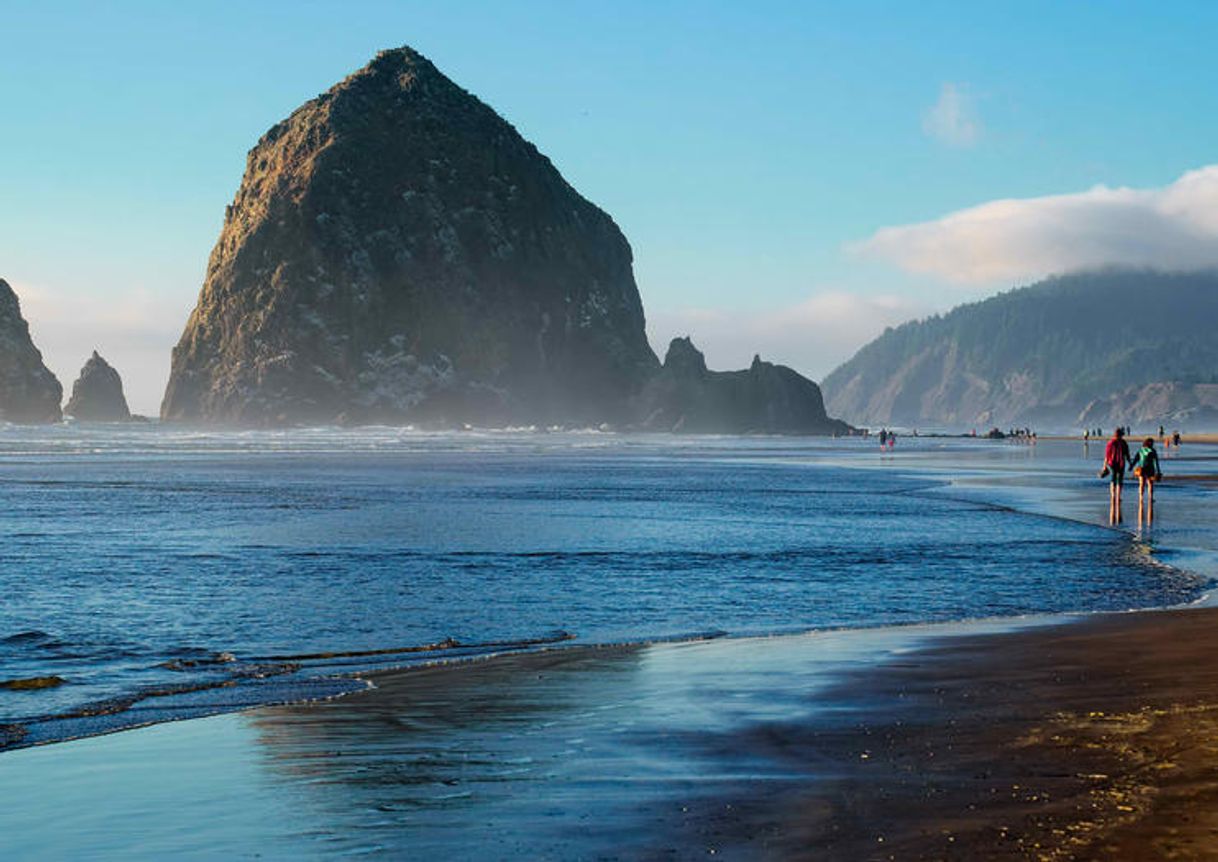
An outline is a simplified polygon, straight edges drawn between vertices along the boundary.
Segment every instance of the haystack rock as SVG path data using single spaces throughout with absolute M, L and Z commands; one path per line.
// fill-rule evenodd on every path
M 820 390 L 815 383 L 787 367 L 770 363 L 755 357 L 749 369 L 740 371 L 715 372 L 708 369 L 703 355 L 688 337 L 674 339 L 670 344 L 661 372 L 650 381 L 640 400 L 645 429 L 697 433 L 747 433 L 845 435 L 854 431 L 848 424 L 827 416 Z
M 95 350 L 87 361 L 73 386 L 71 398 L 64 409 L 66 414 L 78 420 L 107 422 L 128 421 L 132 418 L 123 391 L 120 375 Z
M 644 318 L 627 241 L 610 216 L 577 194 L 547 159 L 496 112 L 448 79 L 415 50 L 388 51 L 269 130 L 249 154 L 245 174 L 210 258 L 201 294 L 175 350 L 161 414 L 166 420 L 251 425 L 335 422 L 613 423 L 631 420 L 634 398 L 659 365 L 644 335 Z
M 28 324 L 22 316 L 17 296 L 7 282 L 0 278 L 0 421 L 31 424 L 60 422 L 61 418 L 62 387 L 54 375 L 43 363 L 41 354 L 31 340 Z

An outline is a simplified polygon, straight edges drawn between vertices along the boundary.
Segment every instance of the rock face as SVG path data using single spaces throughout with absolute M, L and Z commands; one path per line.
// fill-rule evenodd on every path
M 72 394 L 63 412 L 80 421 L 102 421 L 107 422 L 128 421 L 132 418 L 123 391 L 121 379 L 117 371 L 104 360 L 95 350 L 82 369 L 80 375 L 73 385 Z
M 828 409 L 854 423 L 964 428 L 1014 425 L 1064 429 L 1142 422 L 1173 422 L 1173 416 L 1188 417 L 1190 429 L 1215 427 L 1205 385 L 1218 383 L 1218 339 L 1214 335 L 1214 321 L 1218 319 L 1218 272 L 1169 273 L 1150 271 L 1109 270 L 1057 277 L 887 331 L 822 381 Z
M 1162 424 L 1172 429 L 1207 430 L 1218 428 L 1218 383 L 1185 384 L 1160 382 L 1129 388 L 1110 397 L 1097 399 L 1086 405 L 1076 421 L 1078 426 L 1088 428 L 1106 428 L 1128 424 L 1140 429 Z
M 816 384 L 787 367 L 764 362 L 757 356 L 748 370 L 725 372 L 709 372 L 702 354 L 687 336 L 671 342 L 661 371 L 649 382 L 640 399 L 641 423 L 645 429 L 699 433 L 751 433 L 845 435 L 853 430 L 846 423 L 827 417 L 820 389 Z
M 572 189 L 549 161 L 485 104 L 450 81 L 422 56 L 406 47 L 385 53 L 269 130 L 249 154 L 244 176 L 209 262 L 203 290 L 176 348 L 161 414 L 166 420 L 251 425 L 333 422 L 597 423 L 629 421 L 632 402 L 659 364 L 644 335 L 644 318 L 627 241 L 611 218 Z
M 28 325 L 21 314 L 17 296 L 6 281 L 0 279 L 0 420 L 16 423 L 53 423 L 61 420 L 62 385 L 43 363 L 41 354 L 31 341 Z

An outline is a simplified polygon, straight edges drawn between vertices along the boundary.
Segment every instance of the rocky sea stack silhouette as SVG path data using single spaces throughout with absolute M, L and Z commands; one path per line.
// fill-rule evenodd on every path
M 44 365 L 41 354 L 31 340 L 28 324 L 21 314 L 18 298 L 7 282 L 0 278 L 0 421 L 31 424 L 57 422 L 61 420 L 62 386 L 51 371 Z
M 268 131 L 249 154 L 246 171 L 209 262 L 203 288 L 174 353 L 161 416 L 170 421 L 253 426 L 326 423 L 533 424 L 638 426 L 655 408 L 656 393 L 642 393 L 662 369 L 646 338 L 643 308 L 633 274 L 631 247 L 611 217 L 574 191 L 549 160 L 492 109 L 442 75 L 429 61 L 408 47 L 387 51 Z
M 73 385 L 72 395 L 64 409 L 64 413 L 78 420 L 106 422 L 129 421 L 132 417 L 125 398 L 119 373 L 102 358 L 95 350 L 82 369 L 80 375 Z
M 703 355 L 688 337 L 674 339 L 670 344 L 662 369 L 646 386 L 641 399 L 643 426 L 650 430 L 713 433 L 821 434 L 846 435 L 853 431 L 846 423 L 827 417 L 821 393 L 816 384 L 787 367 L 762 361 L 758 355 L 748 370 L 720 372 L 709 371 Z

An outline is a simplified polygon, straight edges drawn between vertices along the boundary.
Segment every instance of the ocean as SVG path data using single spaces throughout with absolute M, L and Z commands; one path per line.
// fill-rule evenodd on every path
M 1025 445 L 991 441 L 902 437 L 892 454 L 863 439 L 686 437 L 535 431 L 435 433 L 398 429 L 195 432 L 150 425 L 0 428 L 0 555 L 0 683 L 48 677 L 61 684 L 31 689 L 0 688 L 0 746 L 16 747 L 264 704 L 306 701 L 364 688 L 353 672 L 579 644 L 634 644 L 1178 605 L 1199 599 L 1209 578 L 1156 556 L 1148 539 L 1056 513 L 1044 503 L 1046 486 L 1075 501 L 1094 493 L 1097 513 L 1106 503 L 1091 462 L 1100 457 L 1071 442 Z M 1020 497 L 1024 482 L 1040 490 Z

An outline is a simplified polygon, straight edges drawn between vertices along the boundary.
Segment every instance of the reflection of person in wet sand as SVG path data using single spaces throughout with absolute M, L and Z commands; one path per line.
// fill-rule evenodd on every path
M 1154 447 L 1154 439 L 1148 436 L 1144 441 L 1142 447 L 1132 461 L 1133 471 L 1138 480 L 1138 522 L 1142 523 L 1144 511 L 1146 524 L 1153 522 L 1154 484 L 1162 478 L 1158 454 Z
M 1110 500 L 1109 517 L 1111 525 L 1122 522 L 1121 503 L 1122 486 L 1125 468 L 1130 459 L 1129 449 L 1124 437 L 1124 430 L 1118 427 L 1106 445 L 1104 467 L 1101 476 L 1108 476 L 1110 480 Z

